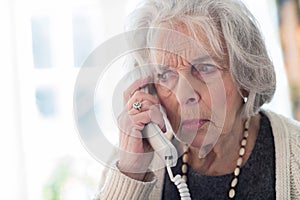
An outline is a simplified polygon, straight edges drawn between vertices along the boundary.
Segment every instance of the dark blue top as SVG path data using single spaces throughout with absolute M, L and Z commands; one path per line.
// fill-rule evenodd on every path
M 247 162 L 241 170 L 238 183 L 235 189 L 236 193 L 235 199 L 247 200 L 245 199 L 255 200 L 275 199 L 275 151 L 273 134 L 269 119 L 261 113 L 262 117 L 260 121 L 260 127 L 258 136 L 254 148 L 250 157 Z M 228 199 L 228 194 L 231 182 L 233 178 L 233 174 L 229 174 L 220 176 L 210 176 L 202 175 L 190 168 L 188 170 L 188 185 L 192 200 L 207 200 L 218 199 L 216 200 Z M 178 190 L 170 180 L 168 174 L 166 173 L 164 182 L 163 199 L 170 199 L 175 200 L 180 198 Z M 180 157 L 177 164 L 173 169 L 174 175 L 181 174 L 182 159 Z

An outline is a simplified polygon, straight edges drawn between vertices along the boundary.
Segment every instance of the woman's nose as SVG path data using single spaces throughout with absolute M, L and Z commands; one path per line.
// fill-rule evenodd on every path
M 181 76 L 178 81 L 178 83 L 176 89 L 176 95 L 181 105 L 193 105 L 198 104 L 201 98 L 200 94 L 195 90 L 186 78 Z

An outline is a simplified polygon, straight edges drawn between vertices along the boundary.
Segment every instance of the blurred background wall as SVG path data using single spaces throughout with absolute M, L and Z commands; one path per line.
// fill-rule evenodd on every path
M 284 56 L 285 66 L 289 82 L 290 98 L 292 105 L 292 114 L 296 119 L 300 120 L 300 58 L 299 60 L 300 52 L 300 26 L 299 22 L 300 12 L 299 1 L 295 0 L 277 0 L 278 10 L 278 14 L 280 21 L 279 25 L 280 29 L 281 43 Z
M 91 157 L 83 147 L 77 134 L 73 118 L 73 93 L 75 80 L 81 65 L 89 54 L 99 45 L 116 34 L 122 33 L 124 21 L 126 17 L 136 4 L 137 0 L 110 1 L 102 0 L 0 0 L 0 71 L 0 89 L 1 93 L 0 104 L 0 155 L 1 159 L 0 172 L 0 199 L 25 200 L 47 200 L 90 199 L 95 192 L 96 188 L 103 166 Z M 278 87 L 272 102 L 265 107 L 287 116 L 300 119 L 299 90 L 300 86 L 299 71 L 299 6 L 298 1 L 290 0 L 281 1 L 269 0 L 244 0 L 247 5 L 257 18 L 261 26 L 268 48 L 271 57 L 276 67 Z

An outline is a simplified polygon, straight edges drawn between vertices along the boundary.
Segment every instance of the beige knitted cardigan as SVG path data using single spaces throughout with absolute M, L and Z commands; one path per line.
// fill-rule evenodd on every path
M 269 111 L 265 111 L 261 111 L 266 114 L 270 120 L 273 132 L 275 145 L 276 171 L 276 199 L 281 200 L 296 199 L 300 199 L 300 123 Z M 162 169 L 150 174 L 147 178 L 150 181 L 146 182 L 137 181 L 129 178 L 121 173 L 116 169 L 106 169 L 103 173 L 98 192 L 95 196 L 96 200 L 102 200 L 106 199 L 113 200 L 117 199 L 124 200 L 144 200 L 146 199 L 157 200 L 161 199 L 164 179 L 165 169 Z

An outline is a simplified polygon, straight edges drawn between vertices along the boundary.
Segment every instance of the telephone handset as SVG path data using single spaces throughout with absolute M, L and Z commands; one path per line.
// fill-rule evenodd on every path
M 144 128 L 142 132 L 144 137 L 147 138 L 150 144 L 154 150 L 163 161 L 165 161 L 166 166 L 173 167 L 177 164 L 178 155 L 177 151 L 175 147 L 169 140 L 166 135 L 167 133 L 163 133 L 158 125 L 153 123 L 148 123 Z M 163 114 L 164 116 L 165 123 L 169 123 L 167 118 L 165 114 Z M 167 127 L 167 132 L 170 131 L 169 127 L 168 129 Z M 160 108 L 161 112 L 165 112 L 161 109 Z
M 173 134 L 173 131 L 162 106 L 160 104 L 160 111 L 162 112 L 166 127 L 167 131 L 166 133 L 163 133 L 159 126 L 158 125 L 154 123 L 150 123 L 146 125 L 145 126 L 142 132 L 144 138 L 148 138 L 147 139 L 154 150 L 154 152 L 158 154 L 159 158 L 163 161 L 164 161 L 166 166 L 173 167 L 176 165 L 178 159 L 178 155 L 177 150 L 173 144 L 169 140 L 166 135 L 169 134 Z M 150 83 L 150 84 L 143 88 L 141 90 L 147 93 L 149 93 L 157 97 L 156 92 L 154 85 Z M 139 75 L 139 76 L 146 75 L 150 75 L 149 68 L 147 68 L 141 69 L 144 67 L 140 67 L 138 71 Z
M 160 109 L 163 115 L 167 131 L 167 133 L 163 133 L 159 126 L 154 123 L 150 123 L 145 126 L 142 132 L 143 137 L 147 138 L 150 144 L 154 150 L 158 155 L 163 162 L 165 162 L 166 168 L 171 181 L 175 184 L 180 194 L 181 200 L 191 200 L 190 194 L 187 185 L 181 175 L 177 174 L 174 178 L 171 168 L 175 166 L 177 162 L 178 156 L 177 150 L 173 144 L 169 141 L 166 135 L 169 131 L 173 132 L 172 128 L 161 105 Z M 134 75 L 140 77 L 144 77 L 154 75 L 151 71 L 151 66 L 140 66 L 135 68 Z M 141 90 L 145 92 L 152 94 L 156 97 L 154 86 L 155 85 L 151 84 Z
M 178 157 L 177 150 L 173 144 L 168 139 L 165 134 L 167 134 L 162 132 L 158 125 L 154 123 L 148 123 L 144 128 L 142 132 L 144 138 L 148 138 L 147 139 L 154 150 L 162 161 L 165 162 L 165 166 L 173 167 L 176 165 Z M 150 65 L 146 65 L 148 66 L 143 66 L 135 67 L 132 74 L 135 78 L 152 77 L 153 79 L 153 71 L 154 67 Z M 153 83 L 151 83 L 145 87 L 141 89 L 142 91 L 153 95 L 157 97 L 155 88 Z M 164 119 L 166 127 L 168 134 L 173 134 L 173 131 L 165 113 L 161 105 L 160 107 L 160 111 L 162 112 Z
M 158 125 L 154 123 L 150 123 L 145 126 L 142 132 L 144 137 L 146 137 L 154 150 L 158 155 L 165 163 L 166 165 L 167 171 L 171 180 L 176 186 L 177 187 L 180 194 L 181 200 L 191 200 L 191 199 L 188 187 L 181 175 L 177 174 L 174 178 L 171 168 L 175 166 L 177 162 L 178 156 L 177 150 L 176 149 L 174 145 L 170 142 L 166 136 L 167 133 L 168 135 L 168 131 L 172 131 L 173 135 L 173 131 L 165 113 L 162 107 L 160 105 L 160 109 L 163 115 L 167 131 L 166 133 L 163 133 L 159 126 Z M 148 89 L 147 87 L 143 89 L 144 91 L 149 92 L 149 87 Z

